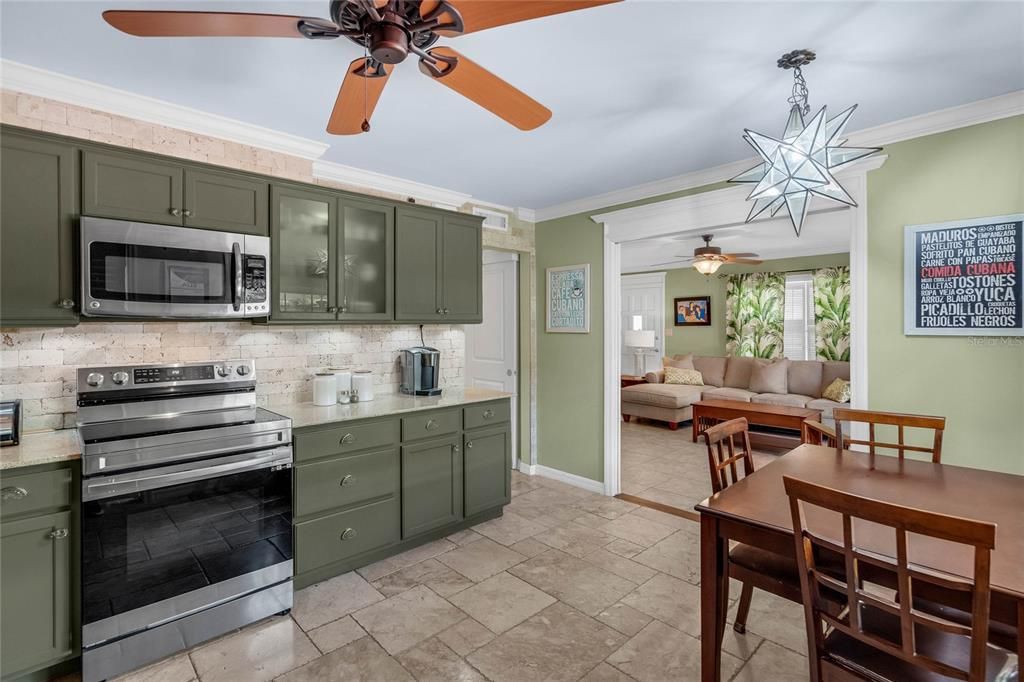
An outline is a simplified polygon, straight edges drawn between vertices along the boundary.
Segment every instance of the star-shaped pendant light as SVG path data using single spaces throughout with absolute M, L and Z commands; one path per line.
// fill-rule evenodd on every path
M 763 160 L 758 165 L 732 178 L 729 182 L 755 184 L 748 198 L 754 202 L 745 222 L 750 222 L 767 210 L 774 217 L 785 205 L 796 233 L 800 235 L 812 194 L 851 206 L 857 204 L 833 176 L 834 169 L 878 152 L 881 148 L 846 147 L 842 134 L 855 109 L 856 105 L 829 119 L 824 106 L 807 122 L 804 117 L 810 112 L 807 86 L 800 69 L 815 58 L 814 52 L 799 50 L 784 55 L 778 62 L 779 68 L 794 69 L 794 85 L 789 118 L 781 139 L 745 129 L 744 139 Z

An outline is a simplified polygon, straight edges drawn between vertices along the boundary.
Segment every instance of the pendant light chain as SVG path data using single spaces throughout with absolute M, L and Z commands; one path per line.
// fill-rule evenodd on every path
M 791 96 L 787 99 L 791 105 L 800 109 L 802 115 L 806 116 L 810 113 L 809 98 L 809 91 L 801 70 L 800 65 L 793 67 L 794 82 Z

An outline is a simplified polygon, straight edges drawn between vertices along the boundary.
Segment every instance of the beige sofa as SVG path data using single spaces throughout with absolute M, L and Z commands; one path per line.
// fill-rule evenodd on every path
M 682 422 L 692 420 L 692 404 L 703 399 L 720 399 L 821 409 L 823 422 L 832 423 L 832 408 L 850 405 L 822 398 L 822 393 L 837 377 L 849 381 L 850 371 L 848 362 L 834 361 L 789 361 L 784 392 L 761 393 L 751 390 L 751 375 L 756 364 L 772 362 L 754 358 L 730 357 L 692 356 L 693 365 L 702 375 L 705 386 L 694 386 L 663 383 L 664 371 L 651 372 L 644 376 L 647 383 L 621 388 L 621 412 L 626 422 L 632 417 L 652 419 L 667 422 L 673 430 Z M 674 359 L 681 360 L 688 356 L 676 355 Z

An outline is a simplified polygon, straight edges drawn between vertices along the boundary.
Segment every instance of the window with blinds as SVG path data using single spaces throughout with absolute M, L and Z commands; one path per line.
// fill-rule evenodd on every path
M 787 274 L 785 287 L 784 346 L 784 356 L 791 360 L 814 360 L 816 355 L 815 318 L 812 275 L 808 273 Z

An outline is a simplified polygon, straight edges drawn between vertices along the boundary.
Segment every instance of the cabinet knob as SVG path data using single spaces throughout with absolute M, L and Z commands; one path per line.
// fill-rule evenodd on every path
M 357 531 L 352 528 L 348 528 L 341 534 L 340 539 L 343 541 L 351 540 L 357 537 Z
M 69 533 L 68 529 L 64 528 L 59 528 L 61 529 L 56 529 L 50 532 L 47 536 L 51 539 L 63 539 L 68 537 Z
M 5 487 L 0 490 L 0 500 L 18 500 L 23 499 L 28 496 L 28 491 L 24 488 L 20 487 Z
M 70 299 L 63 299 L 58 303 L 59 307 L 68 310 L 72 310 L 75 306 L 75 302 Z
M 443 310 L 443 314 L 445 315 L 449 314 L 449 310 L 448 308 L 444 308 Z
M 494 417 L 494 411 L 491 409 L 486 409 L 483 413 L 482 415 L 484 419 L 490 419 Z
M 437 314 L 443 314 L 443 309 L 441 308 L 437 308 L 436 313 Z
M 329 306 L 326 310 L 326 312 L 331 313 L 336 313 L 338 309 L 334 306 Z
M 169 210 L 170 214 L 176 217 L 180 216 L 181 214 L 181 209 L 177 208 L 170 208 Z
M 432 419 L 428 419 L 425 425 L 425 429 L 429 431 L 437 430 L 439 427 L 438 423 Z
M 348 311 L 348 310 L 347 306 L 341 306 L 340 308 L 340 312 L 345 313 Z
M 343 477 L 340 482 L 340 487 L 346 487 L 352 485 L 356 482 L 356 478 L 352 474 L 348 474 Z
M 468 449 L 472 449 L 473 447 L 473 443 L 472 441 L 468 441 L 466 444 L 466 448 Z
M 459 446 L 457 445 L 453 445 L 453 453 L 458 454 L 461 450 Z
M 352 433 L 346 433 L 340 440 L 340 444 L 349 444 L 355 442 L 357 439 L 356 435 Z
M 186 217 L 192 217 L 194 212 L 190 209 L 184 209 L 183 214 Z

